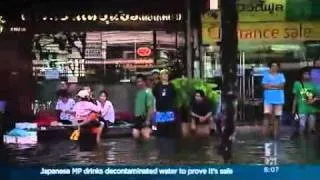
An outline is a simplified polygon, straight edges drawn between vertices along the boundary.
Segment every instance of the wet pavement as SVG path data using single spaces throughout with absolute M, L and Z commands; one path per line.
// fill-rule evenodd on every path
M 167 164 L 171 165 L 194 164 L 223 164 L 223 159 L 217 152 L 217 147 L 220 140 L 216 137 L 211 137 L 207 139 L 170 139 L 153 137 L 152 139 L 146 142 L 138 142 L 130 138 L 126 138 L 104 139 L 99 147 L 93 151 L 85 152 L 80 151 L 78 144 L 69 140 L 49 141 L 40 143 L 34 146 L 20 145 L 5 145 L 1 148 L 2 160 L 10 164 L 23 165 L 51 165 L 64 164 L 107 165 L 138 165 Z M 232 162 L 239 164 L 264 164 L 264 142 L 275 142 L 278 160 L 278 163 L 283 164 L 320 163 L 320 142 L 318 136 L 310 134 L 307 138 L 302 136 L 291 140 L 292 131 L 292 127 L 282 127 L 280 138 L 276 142 L 271 139 L 267 140 L 261 137 L 260 132 L 260 127 L 256 126 L 244 126 L 237 127 L 237 131 L 233 145 Z

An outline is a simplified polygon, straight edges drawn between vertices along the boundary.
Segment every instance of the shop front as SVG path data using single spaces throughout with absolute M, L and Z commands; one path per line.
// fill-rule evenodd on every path
M 255 103 L 261 107 L 263 90 L 261 86 L 261 79 L 264 72 L 268 69 L 267 64 L 272 61 L 279 62 L 282 71 L 284 72 L 287 79 L 286 92 L 286 97 L 287 101 L 285 109 L 289 111 L 291 107 L 291 92 L 293 81 L 298 78 L 298 70 L 303 67 L 312 65 L 312 61 L 320 54 L 317 54 L 317 44 L 319 27 L 317 21 L 300 21 L 288 20 L 288 11 L 291 7 L 292 3 L 288 5 L 289 0 L 283 0 L 279 1 L 269 0 L 258 2 L 239 0 L 237 5 L 238 11 L 238 25 L 237 29 L 238 43 L 238 57 L 237 61 L 238 67 L 239 108 L 239 118 L 241 121 L 249 118 L 245 115 L 253 113 L 244 112 L 251 108 L 244 108 Z M 220 10 L 208 11 L 202 14 L 202 77 L 210 80 L 221 81 L 220 42 L 221 33 L 220 22 Z
M 36 11 L 35 9 L 22 12 L 13 21 L 11 17 L 2 28 L 1 38 L 17 43 L 5 49 L 13 53 L 7 56 L 5 51 L 0 50 L 4 62 L 6 57 L 10 58 L 24 54 L 23 61 L 19 56 L 11 67 L 21 66 L 25 67 L 25 72 L 20 71 L 22 77 L 30 77 L 24 81 L 26 85 L 17 87 L 19 89 L 31 89 L 25 96 L 29 98 L 25 111 L 36 112 L 41 108 L 49 109 L 55 106 L 56 92 L 62 82 L 68 82 L 70 91 L 74 95 L 82 85 L 90 85 L 96 94 L 101 90 L 106 89 L 109 93 L 110 99 L 118 112 L 131 112 L 135 88 L 133 83 L 136 75 L 141 74 L 149 75 L 152 69 L 170 68 L 179 62 L 184 62 L 185 46 L 184 0 L 180 6 L 166 8 L 164 2 L 150 5 L 150 9 L 125 7 L 116 11 L 110 8 L 104 11 L 100 8 L 95 12 L 94 8 L 90 11 L 81 9 L 77 11 L 77 5 L 73 10 Z M 1 72 L 15 72 L 11 68 Z M 158 5 L 157 12 L 152 9 Z M 0 45 L 6 46 L 3 40 Z M 18 44 L 23 42 L 23 46 Z

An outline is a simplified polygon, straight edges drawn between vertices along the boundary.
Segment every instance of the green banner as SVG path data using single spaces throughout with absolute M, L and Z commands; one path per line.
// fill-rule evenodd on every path
M 287 0 L 287 6 L 286 11 L 287 17 L 286 19 L 290 21 L 303 21 L 307 20 L 318 21 L 320 20 L 320 1 L 318 0 Z

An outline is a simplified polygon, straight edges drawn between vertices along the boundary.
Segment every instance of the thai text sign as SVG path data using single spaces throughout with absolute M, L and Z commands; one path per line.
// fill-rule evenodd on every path
M 181 13 L 167 14 L 137 14 L 119 13 L 115 13 L 113 14 L 90 14 L 66 15 L 60 16 L 62 15 L 45 16 L 39 17 L 40 21 L 44 21 L 65 22 L 97 22 L 106 24 L 110 24 L 116 22 L 174 22 L 183 21 L 183 17 Z M 21 20 L 24 21 L 32 20 L 32 18 L 33 17 L 22 14 L 21 16 Z
M 252 1 L 248 0 L 237 0 L 237 6 L 239 22 L 267 22 L 271 21 L 275 22 L 280 21 L 285 21 L 286 19 L 286 0 L 256 0 Z M 202 15 L 202 22 L 219 22 L 220 18 L 220 11 L 208 11 Z
M 286 18 L 286 0 L 259 0 L 247 3 L 243 0 L 237 0 L 237 7 L 239 15 L 239 21 L 242 22 L 249 22 L 268 21 L 284 21 Z

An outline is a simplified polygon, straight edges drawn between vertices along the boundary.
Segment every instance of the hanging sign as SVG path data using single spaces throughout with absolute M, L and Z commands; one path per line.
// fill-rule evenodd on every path
M 87 42 L 86 47 L 85 54 L 85 58 L 88 59 L 102 59 L 102 43 L 98 42 L 95 42 L 91 43 Z
M 141 47 L 137 49 L 137 55 L 141 57 L 146 57 L 150 56 L 152 52 L 150 48 L 148 47 Z
M 60 76 L 59 70 L 54 68 L 50 68 L 50 69 L 45 70 L 45 79 L 48 80 L 58 80 Z

